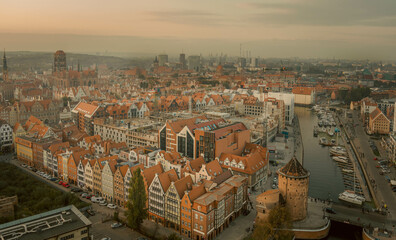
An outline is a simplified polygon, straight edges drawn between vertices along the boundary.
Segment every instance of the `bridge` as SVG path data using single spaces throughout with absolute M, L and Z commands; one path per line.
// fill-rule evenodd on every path
M 396 226 L 396 222 L 395 218 L 386 212 L 382 213 L 369 211 L 369 213 L 366 208 L 364 211 L 360 208 L 345 205 L 341 203 L 332 203 L 328 206 L 335 210 L 335 214 L 329 213 L 324 211 L 325 216 L 329 218 L 329 219 L 333 221 L 340 222 L 357 226 L 367 228 L 374 228 L 376 227 L 382 229 L 386 229 L 394 232 Z

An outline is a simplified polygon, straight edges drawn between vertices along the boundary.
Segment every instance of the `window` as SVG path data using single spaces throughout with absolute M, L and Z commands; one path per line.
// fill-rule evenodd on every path
M 70 234 L 61 238 L 60 239 L 60 240 L 64 240 L 73 239 L 74 238 L 74 234 Z
M 200 225 L 200 229 L 202 232 L 203 228 L 202 225 Z
M 198 229 L 198 226 L 195 222 L 195 229 Z
M 198 219 L 198 215 L 196 213 L 195 215 L 195 219 Z
M 200 217 L 200 221 L 203 221 L 203 217 L 201 215 Z

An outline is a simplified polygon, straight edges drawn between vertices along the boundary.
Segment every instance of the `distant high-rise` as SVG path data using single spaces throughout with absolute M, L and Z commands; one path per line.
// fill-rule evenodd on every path
M 186 65 L 186 63 L 185 54 L 183 53 L 181 53 L 179 57 L 179 63 L 181 64 L 181 68 L 184 69 Z
M 67 70 L 66 61 L 66 55 L 63 50 L 58 50 L 54 55 L 54 61 L 53 72 L 62 72 Z
M 5 51 L 4 49 L 3 60 L 2 72 L 3 74 L 3 81 L 6 81 L 4 82 L 8 81 L 8 69 L 6 55 Z
M 189 56 L 188 59 L 188 68 L 189 70 L 193 70 L 198 72 L 199 71 L 201 66 L 200 61 L 200 56 L 194 55 L 196 56 Z
M 158 56 L 159 67 L 160 66 L 165 66 L 168 62 L 168 55 L 166 54 L 162 54 Z

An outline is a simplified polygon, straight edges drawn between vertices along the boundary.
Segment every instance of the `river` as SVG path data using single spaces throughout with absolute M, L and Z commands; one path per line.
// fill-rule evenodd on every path
M 317 119 L 315 112 L 311 111 L 307 108 L 301 107 L 295 107 L 295 113 L 299 120 L 304 148 L 304 156 L 303 165 L 310 173 L 309 196 L 314 198 L 325 199 L 325 200 L 330 199 L 335 202 L 338 202 L 338 194 L 344 191 L 344 187 L 341 170 L 337 165 L 330 157 L 328 147 L 323 147 L 318 143 L 319 139 L 317 137 L 313 137 L 313 129 L 316 124 L 317 126 Z M 361 239 L 354 236 L 361 236 L 361 228 L 357 228 L 349 225 L 338 223 L 332 223 L 332 225 L 329 236 L 325 239 L 330 240 L 348 240 Z

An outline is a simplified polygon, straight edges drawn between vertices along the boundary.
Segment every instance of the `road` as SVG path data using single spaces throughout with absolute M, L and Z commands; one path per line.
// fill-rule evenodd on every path
M 382 206 L 386 204 L 388 208 L 389 214 L 387 218 L 396 219 L 396 193 L 392 192 L 389 184 L 385 177 L 379 174 L 379 170 L 375 167 L 378 165 L 378 161 L 372 160 L 376 157 L 372 151 L 369 144 L 370 137 L 366 134 L 363 128 L 362 123 L 356 111 L 353 111 L 353 119 L 351 119 L 353 124 L 358 124 L 357 126 L 355 125 L 352 129 L 348 128 L 350 133 L 354 136 L 353 141 L 361 157 L 362 162 L 370 180 L 369 181 L 374 189 L 374 193 L 377 197 L 378 201 Z M 340 117 L 344 124 L 345 125 L 347 119 Z M 378 148 L 382 147 L 377 145 Z M 391 170 L 394 171 L 394 169 Z

